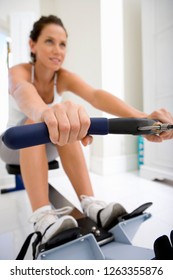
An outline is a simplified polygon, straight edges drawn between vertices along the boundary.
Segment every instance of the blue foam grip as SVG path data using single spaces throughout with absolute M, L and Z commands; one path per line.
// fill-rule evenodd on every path
M 11 149 L 20 149 L 37 145 L 49 143 L 50 141 L 49 135 L 47 127 L 45 123 L 39 123 L 35 124 L 25 125 L 20 126 L 12 127 L 7 130 L 2 137 L 2 139 L 6 146 Z
M 91 122 L 88 132 L 88 134 L 93 135 L 107 135 L 109 132 L 109 120 L 106 118 L 90 118 Z
M 48 143 L 50 142 L 49 133 L 47 127 L 45 123 L 36 123 L 38 124 L 23 125 L 9 128 L 4 134 L 2 138 L 3 141 L 8 148 L 13 149 L 20 149 L 24 148 Z M 108 119 L 104 118 L 91 118 L 91 123 L 90 127 L 88 131 L 88 134 L 97 135 L 104 135 L 109 133 L 109 128 Z

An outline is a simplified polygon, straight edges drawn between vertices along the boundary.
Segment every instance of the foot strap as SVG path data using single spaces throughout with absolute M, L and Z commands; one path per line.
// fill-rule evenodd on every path
M 32 244 L 32 250 L 33 260 L 35 260 L 40 252 L 42 252 L 53 248 L 58 246 L 75 239 L 78 237 L 79 237 L 80 232 L 80 228 L 78 227 L 74 227 L 76 228 L 69 229 L 62 232 L 53 237 L 45 243 L 41 244 L 42 236 L 41 232 L 36 231 L 29 234 L 23 244 L 21 249 L 16 258 L 16 260 L 24 260 L 25 257 L 31 242 L 32 237 L 36 234 L 36 238 Z
M 16 256 L 16 260 L 24 260 L 25 256 L 27 252 L 32 238 L 35 234 L 37 235 L 35 240 L 32 245 L 33 251 L 33 260 L 35 259 L 36 255 L 36 250 L 37 246 L 40 242 L 42 238 L 42 236 L 41 232 L 36 231 L 38 232 L 33 232 L 30 234 L 29 234 L 24 243 L 17 257 Z
M 103 208 L 99 210 L 97 214 L 97 225 L 100 227 L 102 227 L 100 216 L 100 214 L 103 210 L 105 208 Z
M 75 227 L 70 229 L 69 229 L 61 232 L 50 239 L 45 243 L 39 245 L 38 248 L 38 253 L 46 251 L 51 249 L 55 247 L 57 247 L 71 241 L 79 237 L 80 233 L 80 229 L 79 227 Z

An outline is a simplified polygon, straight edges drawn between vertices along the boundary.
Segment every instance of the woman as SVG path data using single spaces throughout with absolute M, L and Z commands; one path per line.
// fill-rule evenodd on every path
M 86 136 L 90 121 L 88 116 L 82 107 L 67 101 L 61 104 L 61 98 L 64 91 L 70 91 L 87 101 L 96 108 L 120 117 L 155 118 L 162 122 L 173 123 L 173 118 L 170 113 L 163 109 L 154 112 L 150 115 L 145 114 L 126 104 L 118 98 L 103 90 L 97 90 L 93 88 L 80 79 L 77 75 L 68 71 L 62 67 L 66 54 L 67 36 L 67 32 L 61 20 L 55 16 L 50 16 L 46 17 L 42 17 L 33 25 L 33 29 L 30 34 L 30 39 L 29 43 L 31 52 L 32 63 L 27 63 L 16 65 L 9 70 L 9 93 L 12 100 L 9 112 L 10 112 L 8 127 L 17 125 L 34 123 L 39 122 L 45 122 L 48 128 L 50 138 L 52 143 L 47 144 L 14 151 L 10 150 L 1 142 L 1 158 L 7 163 L 20 164 L 23 179 L 31 204 L 33 212 L 31 220 L 34 224 L 35 231 L 41 231 L 43 237 L 41 242 L 45 242 L 56 234 L 64 230 L 77 226 L 77 221 L 70 214 L 72 208 L 53 210 L 51 207 L 48 194 L 48 162 L 56 158 L 58 152 L 64 169 L 72 184 L 80 200 L 85 214 L 92 219 L 97 222 L 99 219 L 103 227 L 107 227 L 116 214 L 116 203 L 111 203 L 107 205 L 102 201 L 98 201 L 94 198 L 90 180 L 79 140 L 85 145 L 91 144 L 92 140 L 92 136 Z M 160 135 L 153 135 L 147 136 L 147 140 L 158 142 L 167 139 L 173 138 L 173 134 L 167 132 Z M 76 169 L 78 173 L 76 177 Z

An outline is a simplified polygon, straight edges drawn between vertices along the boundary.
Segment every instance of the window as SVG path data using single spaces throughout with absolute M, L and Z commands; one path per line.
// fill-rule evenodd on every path
M 8 118 L 8 68 L 10 65 L 11 57 L 10 44 L 10 40 L 4 33 L 0 33 L 0 66 L 1 64 L 0 71 L 0 120 L 1 118 L 0 127 L 0 133 L 3 132 L 6 126 Z

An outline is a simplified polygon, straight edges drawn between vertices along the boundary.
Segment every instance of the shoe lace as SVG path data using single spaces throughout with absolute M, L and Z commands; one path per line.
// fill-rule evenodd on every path
M 56 217 L 54 216 L 60 217 L 64 215 L 67 215 L 71 213 L 73 209 L 73 207 L 69 206 L 68 206 L 61 208 L 57 209 L 45 210 L 44 211 L 37 214 L 34 214 L 30 217 L 29 222 L 32 223 L 40 222 L 43 219 L 45 219 L 45 217 L 51 215 L 49 216 Z
M 85 212 L 88 212 L 90 208 L 94 205 L 98 205 L 102 207 L 103 208 L 105 208 L 107 204 L 104 201 L 98 200 L 97 201 L 94 197 L 90 197 L 85 195 L 81 195 L 80 197 L 82 202 L 83 207 Z

